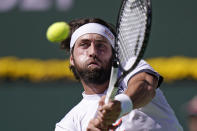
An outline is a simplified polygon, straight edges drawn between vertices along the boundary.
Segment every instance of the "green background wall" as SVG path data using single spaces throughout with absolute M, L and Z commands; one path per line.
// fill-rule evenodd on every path
M 29 0 L 0 0 L 0 57 L 7 56 L 16 56 L 20 58 L 29 58 L 50 59 L 55 58 L 60 59 L 64 59 L 68 57 L 57 45 L 48 42 L 45 37 L 46 28 L 55 21 L 69 21 L 75 18 L 84 17 L 100 17 L 114 24 L 115 24 L 121 0 L 61 0 L 63 1 L 72 2 L 71 7 L 64 10 L 56 5 L 59 0 L 32 0 L 35 1 L 41 1 L 50 3 L 41 9 L 27 10 L 24 6 Z M 55 123 L 59 121 L 81 98 L 82 86 L 78 83 L 67 81 L 62 81 L 43 83 L 33 83 L 23 80 L 13 82 L 7 81 L 0 81 L 0 131 L 49 131 L 54 129 Z M 152 0 L 153 4 L 153 18 L 152 31 L 148 48 L 145 55 L 145 58 L 150 58 L 154 57 L 167 56 L 165 57 L 180 55 L 182 56 L 197 57 L 196 50 L 197 46 L 196 42 L 197 18 L 196 11 L 197 13 L 197 1 L 193 0 L 183 1 L 185 0 Z M 196 81 L 185 80 L 171 83 L 164 83 L 161 88 L 164 92 L 170 104 L 173 108 L 185 130 L 187 131 L 185 115 L 182 106 L 197 93 Z M 11 1 L 14 3 L 7 11 L 3 10 L 6 3 Z
M 12 10 L 5 12 L 0 12 L 0 37 L 1 35 L 0 44 L 1 44 L 0 51 L 0 56 L 5 56 L 12 55 L 17 56 L 21 58 L 25 57 L 46 59 L 51 58 L 64 58 L 64 53 L 58 49 L 58 47 L 53 44 L 48 42 L 45 37 L 46 28 L 55 21 L 69 21 L 75 18 L 84 17 L 99 17 L 104 19 L 114 24 L 115 24 L 121 0 L 72 0 L 73 2 L 72 8 L 66 11 L 61 11 L 52 6 L 48 9 L 43 11 L 25 11 L 20 8 L 20 2 L 16 3 Z M 196 57 L 196 49 L 195 51 L 196 44 L 197 17 L 196 15 L 197 9 L 196 7 L 197 1 L 193 0 L 186 2 L 183 0 L 152 0 L 153 12 L 153 16 L 152 33 L 149 44 L 148 49 L 146 52 L 146 57 L 168 56 L 181 55 L 187 56 Z M 59 1 L 57 0 L 34 0 L 35 1 Z M 34 1 L 32 0 L 15 0 L 16 1 Z M 61 0 L 64 1 L 70 1 L 68 0 Z M 13 0 L 8 0 L 8 1 L 15 1 Z M 2 5 L 0 2 L 0 8 Z M 7 1 L 7 0 L 2 0 L 3 1 Z

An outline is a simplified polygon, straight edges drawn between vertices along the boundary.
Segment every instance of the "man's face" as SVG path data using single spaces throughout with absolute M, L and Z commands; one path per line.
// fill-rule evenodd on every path
M 98 34 L 96 34 L 90 33 L 92 34 L 87 34 L 83 35 L 77 39 L 77 40 L 74 47 L 73 53 L 70 58 L 70 63 L 75 67 L 76 71 L 82 80 L 88 84 L 88 83 L 95 84 L 102 84 L 107 81 L 109 80 L 111 69 L 112 53 L 112 49 L 111 45 L 108 40 L 104 37 Z

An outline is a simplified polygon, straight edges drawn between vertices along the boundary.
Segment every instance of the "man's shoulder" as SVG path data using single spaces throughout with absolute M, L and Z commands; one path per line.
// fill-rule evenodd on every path
M 87 125 L 90 119 L 93 118 L 97 109 L 97 105 L 96 102 L 92 101 L 89 101 L 82 99 L 78 104 L 69 111 L 59 123 L 57 123 L 57 127 L 58 126 L 66 128 L 69 126 L 69 127 L 73 127 L 74 129 L 74 127 L 78 129 L 79 128 L 81 128 L 81 123 L 83 128 L 85 128 Z
M 78 119 L 80 115 L 80 113 L 82 113 L 81 109 L 83 106 L 82 107 L 83 103 L 83 100 L 81 100 L 78 104 L 73 107 L 61 120 L 58 124 L 61 125 L 67 125 L 67 124 L 71 125 L 71 122 L 75 121 L 75 119 Z
M 81 116 L 85 116 L 83 115 L 88 113 L 86 112 L 90 112 L 90 110 L 92 110 L 96 109 L 95 106 L 97 106 L 96 102 L 88 101 L 84 99 L 82 99 L 79 103 L 72 108 L 65 116 L 64 118 L 67 119 L 67 118 L 71 119 L 80 118 Z
M 85 103 L 83 99 L 79 102 L 79 103 L 72 108 L 68 113 L 69 114 L 77 115 L 78 114 L 82 111 L 83 108 L 84 110 L 84 105 Z

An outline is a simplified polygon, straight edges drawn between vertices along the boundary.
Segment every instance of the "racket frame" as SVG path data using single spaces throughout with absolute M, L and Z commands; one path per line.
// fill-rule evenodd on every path
M 106 95 L 105 101 L 106 105 L 109 101 L 109 100 L 113 100 L 116 94 L 117 94 L 118 88 L 120 84 L 127 74 L 128 75 L 132 70 L 136 69 L 135 68 L 138 64 L 142 58 L 143 56 L 148 43 L 149 37 L 151 32 L 152 12 L 151 0 L 146 0 L 148 5 L 147 8 L 146 16 L 147 16 L 146 24 L 145 35 L 141 49 L 138 56 L 137 57 L 134 63 L 131 67 L 130 69 L 126 70 L 119 64 L 119 61 L 117 53 L 118 47 L 117 43 L 118 39 L 117 35 L 116 35 L 115 44 L 115 51 L 114 60 L 112 64 L 112 66 L 110 80 Z M 116 30 L 116 34 L 118 34 L 119 34 L 119 29 L 123 11 L 127 0 L 126 0 L 123 0 L 120 7 L 118 16 L 118 20 L 116 25 L 117 29 Z M 122 75 L 121 73 L 119 78 L 118 76 L 118 73 L 119 67 L 122 72 Z M 128 0 L 129 1 L 131 2 L 135 0 Z

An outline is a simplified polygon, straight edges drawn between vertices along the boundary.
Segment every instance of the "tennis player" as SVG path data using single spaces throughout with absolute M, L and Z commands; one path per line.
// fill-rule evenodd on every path
M 83 99 L 58 123 L 56 125 L 55 131 L 106 131 L 111 129 L 119 131 L 183 131 L 173 111 L 167 102 L 160 89 L 158 88 L 162 81 L 162 77 L 149 65 L 143 60 L 139 63 L 135 70 L 133 70 L 130 74 L 126 76 L 122 83 L 114 100 L 109 102 L 108 104 L 104 104 L 104 99 L 109 82 L 113 53 L 113 49 L 115 36 L 115 32 L 112 26 L 101 19 L 89 18 L 84 18 L 75 20 L 69 22 L 71 29 L 70 37 L 61 43 L 61 47 L 68 50 L 70 53 L 70 61 L 71 65 L 70 68 L 73 72 L 76 78 L 82 83 L 84 90 L 83 94 Z

